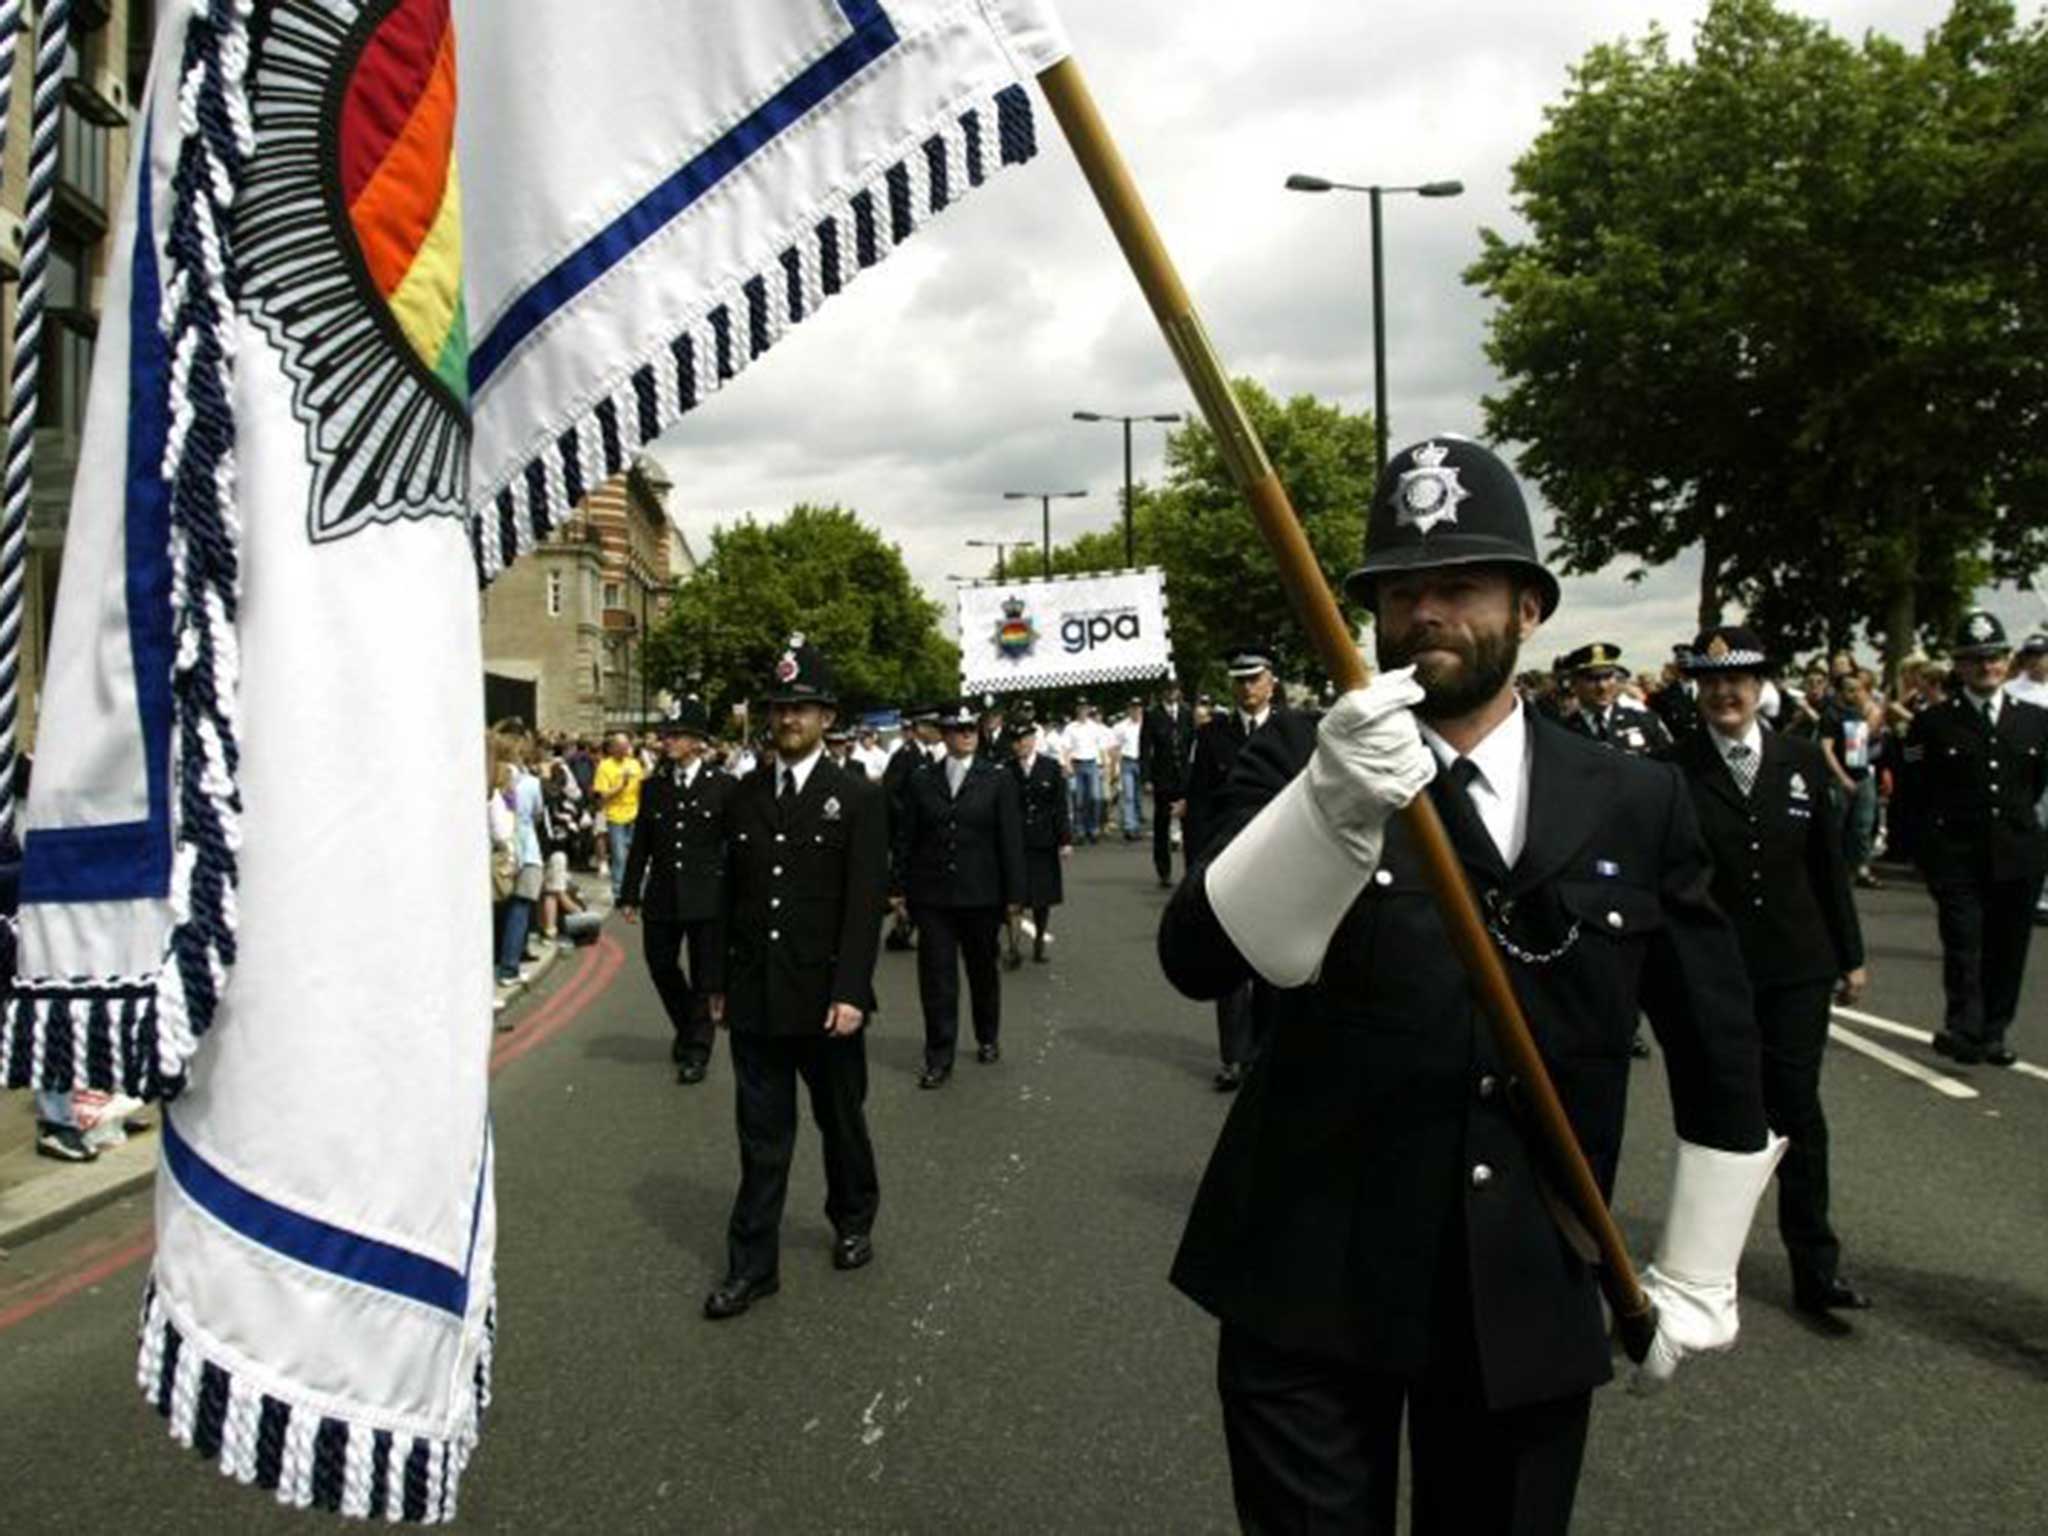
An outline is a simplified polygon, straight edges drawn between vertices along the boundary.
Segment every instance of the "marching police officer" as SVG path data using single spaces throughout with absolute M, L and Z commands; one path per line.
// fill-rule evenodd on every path
M 1759 638 L 1745 627 L 1708 629 L 1687 653 L 1686 670 L 1696 684 L 1703 729 L 1679 746 L 1674 760 L 1686 775 L 1713 864 L 1713 896 L 1736 930 L 1753 993 L 1761 1046 L 1762 1084 L 1767 1120 L 1789 1143 L 1778 1171 L 1778 1222 L 1792 1264 L 1795 1305 L 1811 1314 L 1867 1307 L 1868 1299 L 1839 1276 L 1840 1243 L 1829 1222 L 1828 1131 L 1819 1095 L 1831 1001 L 1854 1002 L 1865 986 L 1864 952 L 1837 821 L 1828 808 L 1826 761 L 1813 741 L 1764 730 L 1758 712 L 1767 659 Z
M 872 979 L 887 888 L 887 811 L 879 788 L 828 760 L 821 738 L 835 716 L 836 692 L 828 662 L 801 634 L 791 636 L 767 696 L 774 752 L 735 790 L 727 810 L 730 869 L 722 994 L 712 1007 L 730 1028 L 742 1177 L 729 1223 L 727 1273 L 703 1304 L 707 1318 L 731 1318 L 779 1288 L 779 1229 L 797 1128 L 796 1080 L 805 1082 L 822 1144 L 835 1268 L 857 1269 L 869 1263 L 880 1188 L 864 1111 L 867 1083 L 864 1026 L 876 1005 Z
M 989 1065 L 1000 1058 L 1000 976 L 997 945 L 1006 918 L 1020 912 L 1026 892 L 1020 799 L 1014 775 L 979 756 L 979 724 L 973 700 L 961 700 L 939 717 L 945 755 L 912 771 L 904 780 L 893 814 L 892 902 L 906 906 L 919 933 L 918 983 L 925 1028 L 924 1066 L 917 1080 L 921 1089 L 938 1089 L 950 1078 L 956 1050 L 959 1007 L 959 968 L 965 962 L 979 1062 Z
M 1015 776 L 1020 805 L 1025 872 L 1025 903 L 1030 910 L 1034 928 L 1033 961 L 1046 962 L 1050 909 L 1063 902 L 1063 862 L 1073 854 L 1069 798 L 1060 764 L 1051 755 L 1039 750 L 1040 734 L 1035 719 L 1023 715 L 1009 733 L 1013 754 L 1008 770 Z
M 1578 710 L 1567 719 L 1568 726 L 1582 734 L 1635 755 L 1664 756 L 1672 745 L 1671 736 L 1660 719 L 1649 710 L 1619 695 L 1625 675 L 1619 647 L 1609 642 L 1594 642 L 1567 654 L 1563 659 L 1570 673 Z
M 1185 813 L 1185 784 L 1196 731 L 1191 712 L 1183 701 L 1179 682 L 1169 679 L 1158 702 L 1144 714 L 1140 742 L 1143 781 L 1150 787 L 1153 801 L 1153 861 L 1160 889 L 1172 888 L 1171 824 Z
M 882 785 L 893 823 L 904 782 L 913 771 L 924 763 L 940 759 L 944 754 L 937 723 L 940 711 L 934 705 L 905 706 L 902 712 L 903 728 L 899 744 L 888 760 L 882 776 Z M 900 907 L 892 910 L 885 946 L 893 953 L 914 948 L 916 937 L 914 922 Z
M 1692 660 L 1692 648 L 1682 643 L 1673 646 L 1673 659 L 1666 667 L 1663 683 L 1648 699 L 1649 707 L 1665 727 L 1675 750 L 1691 741 L 1704 727 L 1697 698 L 1698 686 L 1689 670 Z
M 1219 823 L 1223 793 L 1246 742 L 1292 714 L 1285 706 L 1274 703 L 1276 680 L 1267 646 L 1255 642 L 1238 645 L 1225 657 L 1236 708 L 1216 714 L 1197 732 L 1187 774 L 1184 819 L 1184 853 L 1190 869 L 1205 850 Z M 1242 985 L 1216 997 L 1220 1065 L 1212 1081 L 1218 1092 L 1235 1092 L 1263 1042 L 1267 1013 L 1262 988 L 1249 976 Z
M 1923 710 L 1909 730 L 1893 818 L 1905 847 L 1912 852 L 1937 906 L 1946 1004 L 1944 1029 L 1933 1037 L 1936 1051 L 1960 1063 L 2010 1066 L 2017 1058 L 2006 1038 L 2017 1008 L 2035 907 L 2048 869 L 2048 836 L 2036 809 L 2048 787 L 2048 711 L 2002 691 L 2012 655 L 2005 631 L 1996 615 L 1982 610 L 1967 614 L 1952 655 L 1958 688 L 1946 702 Z
M 1642 1380 L 1666 1381 L 1681 1357 L 1734 1339 L 1736 1262 L 1773 1159 L 1758 1081 L 1756 1032 L 1734 934 L 1707 894 L 1707 856 L 1681 777 L 1670 767 L 1599 749 L 1520 706 L 1511 683 L 1518 649 L 1557 605 L 1559 587 L 1537 558 L 1524 498 L 1507 465 L 1476 443 L 1447 436 L 1399 452 L 1382 475 L 1370 514 L 1366 562 L 1346 586 L 1374 615 L 1382 675 L 1315 722 L 1298 717 L 1256 734 L 1238 757 L 1224 819 L 1167 908 L 1158 945 L 1168 978 L 1189 997 L 1217 997 L 1260 974 L 1283 1014 L 1228 1117 L 1175 1259 L 1174 1283 L 1222 1320 L 1218 1378 L 1239 1517 L 1248 1530 L 1392 1530 L 1403 1418 L 1407 1419 L 1417 1529 L 1476 1535 L 1567 1530 L 1594 1388 L 1612 1372 L 1595 1273 L 1571 1253 L 1542 1188 L 1547 1154 L 1529 1145 L 1515 1090 L 1424 879 L 1421 853 L 1395 812 L 1429 784 L 1589 1161 L 1606 1182 L 1621 1146 L 1630 1036 L 1640 998 L 1664 1038 L 1681 1143 L 1664 1245 L 1644 1279 L 1660 1318 Z
M 702 1083 L 707 1072 L 715 1031 L 708 1009 L 704 979 L 718 967 L 725 899 L 725 809 L 739 781 L 710 769 L 704 758 L 710 722 L 702 699 L 686 697 L 660 726 L 665 759 L 645 781 L 622 886 L 621 914 L 629 923 L 643 917 L 645 961 L 674 1031 L 672 1055 L 682 1085 Z M 679 962 L 686 946 L 690 958 L 687 975 Z

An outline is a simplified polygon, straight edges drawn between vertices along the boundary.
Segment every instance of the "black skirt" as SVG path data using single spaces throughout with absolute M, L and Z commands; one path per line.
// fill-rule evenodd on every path
M 1063 902 L 1063 862 L 1057 849 L 1026 848 L 1025 859 L 1026 906 L 1034 908 L 1057 906 Z

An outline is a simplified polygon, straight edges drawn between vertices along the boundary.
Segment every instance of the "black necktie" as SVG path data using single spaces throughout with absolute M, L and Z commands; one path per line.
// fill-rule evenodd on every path
M 1483 863 L 1500 864 L 1501 856 L 1477 811 L 1468 791 L 1480 772 L 1468 757 L 1459 756 L 1445 769 L 1431 787 L 1454 844 L 1469 857 L 1475 856 Z
M 785 765 L 781 769 L 778 793 L 778 802 L 786 806 L 796 795 L 793 770 Z

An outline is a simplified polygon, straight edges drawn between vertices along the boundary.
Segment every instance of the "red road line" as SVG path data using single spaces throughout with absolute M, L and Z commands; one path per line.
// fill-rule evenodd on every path
M 581 958 L 577 971 L 536 1013 L 494 1049 L 488 1070 L 491 1076 L 566 1030 L 589 1004 L 606 991 L 625 962 L 625 951 L 607 934 Z M 7 1332 L 83 1290 L 98 1285 L 151 1255 L 155 1245 L 152 1231 L 108 1253 L 103 1252 L 81 1267 L 0 1312 L 0 1333 Z

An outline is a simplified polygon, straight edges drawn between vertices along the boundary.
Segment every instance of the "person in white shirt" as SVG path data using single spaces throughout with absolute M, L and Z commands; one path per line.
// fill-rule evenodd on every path
M 1133 698 L 1128 701 L 1125 716 L 1112 728 L 1117 766 L 1121 824 L 1124 842 L 1136 841 L 1142 833 L 1142 751 L 1143 705 L 1141 699 Z
M 870 780 L 879 783 L 888 762 L 888 753 L 881 748 L 877 732 L 871 728 L 863 728 L 858 734 L 858 743 L 852 754 Z
M 1065 731 L 1065 746 L 1071 789 L 1075 802 L 1075 823 L 1081 839 L 1090 845 L 1097 842 L 1102 819 L 1104 796 L 1102 765 L 1104 755 L 1114 744 L 1114 736 L 1099 720 L 1091 703 L 1083 700 L 1078 706 L 1078 716 Z

